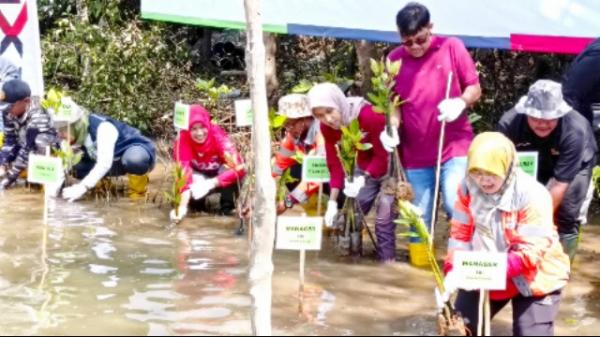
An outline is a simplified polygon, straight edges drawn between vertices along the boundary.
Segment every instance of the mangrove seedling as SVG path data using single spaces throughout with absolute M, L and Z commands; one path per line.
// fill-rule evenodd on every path
M 62 104 L 62 97 L 64 96 L 63 92 L 57 89 L 53 88 L 46 93 L 46 95 L 44 99 L 42 99 L 41 104 L 44 109 L 50 109 L 54 112 L 57 112 L 60 108 Z
M 60 158 L 63 164 L 63 167 L 66 173 L 69 173 L 73 168 L 75 166 L 80 162 L 83 156 L 83 151 L 75 151 L 74 149 L 67 141 L 63 140 L 60 144 L 60 149 L 54 149 L 53 153 L 56 157 Z
M 215 77 L 209 80 L 197 79 L 196 84 L 196 89 L 205 94 L 207 98 L 206 97 L 205 104 L 207 109 L 211 110 L 215 108 L 219 100 L 233 92 L 233 89 L 223 84 L 216 86 Z
M 81 160 L 84 154 L 82 150 L 75 151 L 68 141 L 64 140 L 60 144 L 60 149 L 53 149 L 53 155 L 61 159 L 63 166 L 63 170 L 65 174 L 67 180 L 72 170 Z
M 362 219 L 358 204 L 354 198 L 347 198 L 345 202 L 342 210 L 335 221 L 335 227 L 338 231 L 338 246 L 342 254 L 358 255 L 362 254 Z M 336 147 L 337 153 L 343 168 L 345 174 L 349 181 L 352 182 L 357 159 L 358 151 L 366 151 L 372 148 L 372 144 L 362 143 L 363 135 L 357 120 L 354 120 L 350 125 L 341 128 L 342 136 Z
M 277 113 L 277 112 L 274 108 L 270 108 L 269 111 L 269 123 L 271 135 L 271 138 L 274 142 L 276 139 L 278 134 L 283 128 L 287 119 L 286 115 L 281 115 Z
M 393 127 L 392 119 L 399 118 L 400 113 L 401 99 L 395 92 L 396 83 L 395 79 L 399 72 L 401 67 L 401 61 L 391 62 L 388 58 L 386 62 L 370 59 L 371 69 L 373 73 L 372 82 L 372 90 L 367 95 L 370 101 L 373 105 L 373 110 L 378 113 L 385 115 L 386 121 L 386 131 L 390 137 L 393 132 Z M 414 196 L 412 189 L 407 180 L 405 172 L 402 166 L 397 148 L 394 148 L 389 165 L 389 173 L 387 178 L 383 185 L 384 192 L 395 196 L 399 200 L 412 200 Z
M 283 173 L 277 180 L 277 185 L 276 202 L 278 203 L 283 202 L 289 193 L 287 186 L 289 184 L 291 184 L 297 182 L 298 180 L 291 175 L 291 171 L 288 167 Z
M 299 83 L 292 87 L 291 91 L 292 93 L 301 94 L 305 94 L 316 84 L 306 79 L 302 79 Z
M 441 294 L 445 293 L 444 280 L 444 276 L 439 265 L 436 260 L 428 229 L 423 220 L 420 210 L 410 202 L 405 200 L 398 200 L 398 207 L 400 218 L 395 222 L 406 226 L 412 229 L 408 235 L 418 237 L 424 243 L 428 245 L 427 249 L 428 261 L 433 274 L 436 285 Z M 455 309 L 449 299 L 444 305 L 444 307 L 438 316 L 438 322 L 439 334 L 443 336 L 451 335 L 456 336 L 466 336 L 467 331 L 462 317 Z
M 164 194 L 166 199 L 171 205 L 175 212 L 176 216 L 179 216 L 178 212 L 182 201 L 182 190 L 185 185 L 187 181 L 189 176 L 178 161 L 171 170 L 171 176 L 173 180 L 172 186 L 169 191 Z
M 597 196 L 600 196 L 600 166 L 596 166 L 593 168 L 592 181 L 594 185 L 595 189 L 595 191 Z

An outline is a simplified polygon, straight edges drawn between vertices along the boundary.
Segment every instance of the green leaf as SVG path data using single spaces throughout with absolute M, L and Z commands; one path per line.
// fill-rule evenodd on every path
M 378 106 L 374 106 L 373 109 L 374 112 L 381 114 L 385 114 L 386 112 L 387 111 L 382 108 Z
M 401 67 L 401 61 L 393 61 L 395 62 L 391 62 L 390 67 L 389 65 L 388 70 L 391 76 L 394 77 L 398 75 L 400 71 Z
M 476 113 L 470 113 L 468 117 L 471 124 L 473 124 L 482 119 L 482 116 Z
M 397 225 L 398 224 L 406 226 L 410 226 L 411 224 L 411 223 L 408 219 L 402 218 L 400 219 L 398 219 L 394 221 Z
M 297 163 L 302 164 L 305 156 L 304 153 L 298 152 L 296 152 L 292 157 L 292 159 L 296 161 Z
M 277 129 L 281 128 L 285 123 L 287 118 L 283 115 L 278 115 L 278 116 L 274 118 L 272 126 Z
M 375 75 L 379 74 L 379 63 L 375 60 L 372 58 L 370 58 L 370 67 L 373 74 Z
M 369 143 L 357 143 L 356 146 L 357 149 L 361 151 L 365 151 L 369 150 L 373 148 L 373 145 Z
M 292 93 L 297 93 L 302 94 L 306 93 L 313 87 L 313 83 L 312 82 L 305 79 L 303 79 L 298 84 L 294 86 L 291 90 Z

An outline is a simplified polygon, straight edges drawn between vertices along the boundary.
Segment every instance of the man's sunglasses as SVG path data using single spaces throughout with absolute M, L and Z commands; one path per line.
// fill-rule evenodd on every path
M 407 47 L 411 47 L 415 44 L 419 45 L 419 46 L 424 44 L 428 41 L 429 37 L 429 34 L 426 34 L 426 35 L 418 37 L 404 41 L 401 42 L 401 44 Z

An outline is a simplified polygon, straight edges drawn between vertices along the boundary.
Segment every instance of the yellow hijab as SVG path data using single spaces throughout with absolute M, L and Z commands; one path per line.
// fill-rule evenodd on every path
M 468 151 L 468 172 L 475 170 L 481 170 L 492 173 L 502 178 L 506 179 L 510 171 L 513 161 L 516 156 L 516 151 L 513 143 L 505 136 L 501 133 L 497 132 L 484 132 L 475 137 Z

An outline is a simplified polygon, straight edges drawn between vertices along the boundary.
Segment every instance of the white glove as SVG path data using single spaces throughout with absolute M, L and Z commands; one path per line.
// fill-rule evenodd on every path
M 338 205 L 336 201 L 334 200 L 329 200 L 327 204 L 327 209 L 325 215 L 325 225 L 329 228 L 333 227 L 333 223 L 334 219 L 338 212 Z
M 217 179 L 211 179 L 207 180 L 203 179 L 197 179 L 199 180 L 194 179 L 194 182 L 190 185 L 190 189 L 193 199 L 198 200 L 204 198 L 210 191 L 216 187 L 217 183 Z
M 365 177 L 363 176 L 358 176 L 360 177 L 355 177 L 353 181 L 351 182 L 346 179 L 345 183 L 345 187 L 343 191 L 346 196 L 350 198 L 356 198 L 358 195 L 360 191 L 365 184 Z
M 452 295 L 459 289 L 467 291 L 472 291 L 477 289 L 466 287 L 462 284 L 460 284 L 460 279 L 459 281 L 458 276 L 454 271 L 450 271 L 444 278 L 444 283 L 445 293 L 441 294 L 440 299 L 435 298 L 437 302 L 441 299 L 442 305 L 448 301 Z M 436 289 L 438 293 L 440 291 Z
M 64 182 L 64 178 L 62 178 L 56 183 L 45 184 L 44 188 L 47 195 L 52 198 L 55 198 L 59 196 L 61 188 L 62 188 Z
M 395 128 L 392 128 L 392 136 L 389 136 L 386 130 L 382 131 L 380 134 L 380 140 L 384 148 L 388 153 L 392 153 L 394 150 L 400 143 L 398 132 L 397 128 L 393 127 Z
M 183 219 L 187 214 L 188 210 L 187 205 L 183 205 L 183 204 L 179 206 L 178 210 L 177 215 L 174 209 L 170 211 L 170 220 L 175 223 L 178 223 L 182 221 Z
M 443 299 L 443 295 L 440 292 L 439 288 L 437 286 L 434 290 L 434 295 L 436 303 L 436 307 L 438 311 L 438 312 L 442 312 L 445 306 L 445 302 L 446 303 Z
M 88 189 L 82 184 L 80 183 L 64 189 L 63 192 L 63 198 L 69 201 L 69 202 L 73 202 L 79 199 L 84 196 Z
M 437 106 L 440 111 L 438 118 L 439 121 L 452 122 L 456 120 L 466 108 L 466 103 L 460 96 L 455 98 L 451 98 L 445 99 Z

